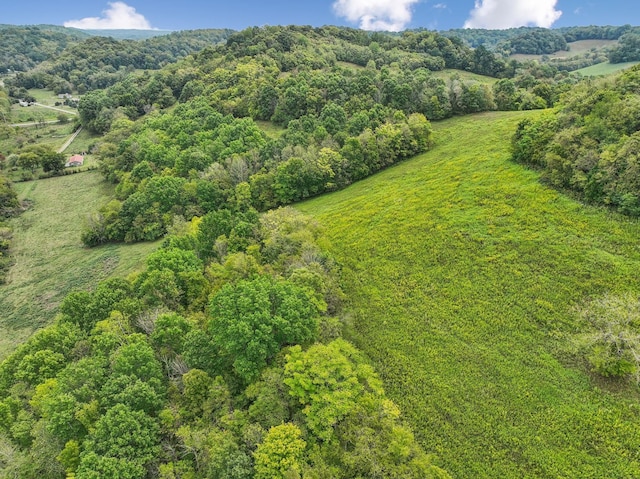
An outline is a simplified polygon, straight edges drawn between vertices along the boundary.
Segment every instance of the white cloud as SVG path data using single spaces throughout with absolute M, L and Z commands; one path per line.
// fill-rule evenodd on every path
M 522 26 L 536 26 L 549 28 L 562 15 L 561 11 L 555 9 L 558 0 L 475 0 L 475 8 L 470 12 L 470 16 L 464 24 L 465 28 L 503 29 Z
M 143 15 L 137 12 L 135 8 L 130 6 L 123 2 L 117 1 L 108 3 L 108 7 L 102 12 L 103 17 L 89 17 L 78 20 L 72 20 L 64 22 L 64 26 L 82 29 L 138 29 L 145 30 L 152 29 L 151 25 Z
M 447 4 L 441 3 L 440 3 L 433 5 L 433 7 L 431 8 L 438 9 L 447 9 Z
M 375 30 L 398 31 L 402 30 L 410 23 L 412 16 L 412 6 L 421 0 L 336 0 L 333 4 L 333 8 L 336 14 L 354 23 L 359 23 L 360 28 L 367 30 Z

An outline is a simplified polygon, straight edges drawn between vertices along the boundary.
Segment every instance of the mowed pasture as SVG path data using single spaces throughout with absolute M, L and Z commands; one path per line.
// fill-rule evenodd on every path
M 51 322 L 62 299 L 71 291 L 77 289 L 92 289 L 99 280 L 112 276 L 123 276 L 141 267 L 146 257 L 159 243 L 141 243 L 133 245 L 110 245 L 91 249 L 84 247 L 80 240 L 81 232 L 87 218 L 112 196 L 112 187 L 105 183 L 98 172 L 87 172 L 77 174 L 15 184 L 19 197 L 30 202 L 32 207 L 10 222 L 14 230 L 12 242 L 15 264 L 8 273 L 7 284 L 0 285 L 0 360 L 37 328 Z
M 315 217 L 324 225 L 326 241 L 342 269 L 343 283 L 348 299 L 345 316 L 349 338 L 366 352 L 383 378 L 388 394 L 398 403 L 421 443 L 454 478 L 640 478 L 639 391 L 626 382 L 603 380 L 593 375 L 572 340 L 582 329 L 575 310 L 588 299 L 609 293 L 640 292 L 640 226 L 637 222 L 602 209 L 585 206 L 542 184 L 537 173 L 509 161 L 509 140 L 519 120 L 540 114 L 535 112 L 485 113 L 435 123 L 436 144 L 433 150 L 342 190 L 298 205 L 300 210 Z

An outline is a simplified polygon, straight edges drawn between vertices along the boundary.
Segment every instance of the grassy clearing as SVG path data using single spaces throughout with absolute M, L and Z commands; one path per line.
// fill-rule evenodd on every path
M 612 64 L 607 62 L 594 65 L 581 69 L 575 71 L 585 76 L 604 76 L 613 74 L 636 65 L 640 62 L 629 62 L 616 64 Z
M 603 210 L 584 206 L 539 183 L 537 174 L 508 161 L 508 142 L 518 120 L 538 112 L 487 113 L 436 123 L 437 145 L 430 152 L 360 182 L 347 189 L 298 205 L 299 209 L 318 218 L 326 227 L 325 235 L 342 269 L 350 316 L 349 337 L 369 355 L 384 380 L 388 393 L 401 407 L 421 442 L 455 478 L 615 478 L 640 477 L 639 395 L 637 389 L 619 383 L 599 381 L 588 372 L 582 360 L 573 353 L 570 338 L 580 328 L 572 309 L 588 297 L 623 291 L 640 292 L 639 223 Z
M 266 121 L 256 120 L 255 122 L 257 126 L 267 134 L 271 138 L 276 139 L 280 138 L 285 131 L 285 128 L 279 126 L 270 121 Z
M 54 106 L 63 110 L 70 112 L 77 113 L 77 109 L 72 108 L 65 105 L 56 105 L 56 103 L 63 103 L 64 100 L 59 98 L 53 91 L 44 89 L 30 89 L 29 92 L 36 100 L 39 103 L 49 106 Z M 73 97 L 78 97 L 80 96 L 74 93 Z
M 432 72 L 432 75 L 437 78 L 440 78 L 446 81 L 453 75 L 458 75 L 462 81 L 468 81 L 491 85 L 498 81 L 496 80 L 498 79 L 490 77 L 477 74 L 470 72 L 452 69 L 445 69 L 441 71 L 436 71 Z
M 15 128 L 15 134 L 11 134 L 0 138 L 0 151 L 6 155 L 19 149 L 21 145 L 38 144 L 46 144 L 57 150 L 69 137 L 73 131 L 73 127 L 71 123 L 65 124 L 54 123 L 43 126 L 34 126 Z
M 351 70 L 357 71 L 365 69 L 366 68 L 362 66 L 354 63 L 342 61 L 337 61 L 336 64 L 344 68 Z
M 23 123 L 45 121 L 56 120 L 61 112 L 36 105 L 23 107 L 18 104 L 13 104 L 11 111 L 11 123 Z M 67 116 L 71 117 L 71 113 Z
M 6 285 L 0 286 L 0 359 L 37 328 L 50 322 L 55 315 L 58 304 L 69 291 L 76 289 L 90 289 L 100 280 L 110 276 L 122 276 L 138 268 L 148 253 L 158 246 L 156 242 L 131 245 L 112 245 L 91 249 L 85 248 L 80 241 L 80 233 L 86 216 L 94 211 L 108 199 L 112 192 L 97 172 L 80 174 L 15 184 L 21 199 L 28 199 L 33 202 L 32 208 L 11 222 L 14 230 L 13 249 L 16 263 L 9 272 Z
M 582 40 L 568 43 L 569 50 L 556 52 L 552 54 L 546 55 L 514 54 L 509 57 L 519 61 L 534 60 L 539 60 L 544 56 L 551 58 L 569 58 L 583 54 L 592 51 L 599 51 L 617 44 L 619 40 Z

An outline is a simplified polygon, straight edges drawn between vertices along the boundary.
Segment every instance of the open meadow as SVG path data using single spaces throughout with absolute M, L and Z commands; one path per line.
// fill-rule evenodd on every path
M 73 289 L 91 289 L 99 280 L 112 276 L 123 276 L 138 268 L 150 252 L 157 247 L 158 243 L 141 243 L 132 245 L 116 244 L 90 249 L 83 246 L 80 236 L 86 217 L 96 211 L 112 194 L 112 188 L 105 183 L 98 172 L 87 172 L 71 175 L 14 184 L 20 198 L 31 203 L 30 209 L 11 221 L 13 229 L 13 253 L 16 263 L 9 272 L 6 285 L 0 285 L 0 358 L 2 358 L 39 327 L 50 323 L 61 300 Z
M 602 63 L 583 68 L 575 71 L 585 76 L 603 76 L 610 75 L 614 74 L 638 64 L 638 62 L 629 62 L 613 64 L 608 62 Z
M 579 203 L 540 183 L 538 174 L 509 161 L 509 141 L 519 120 L 540 114 L 533 112 L 485 113 L 434 123 L 436 144 L 433 150 L 339 191 L 298 205 L 298 209 L 317 218 L 325 227 L 324 234 L 341 268 L 347 298 L 347 336 L 371 358 L 393 400 L 397 402 L 426 450 L 434 454 L 436 463 L 458 478 L 640 478 L 639 393 L 626 382 L 604 381 L 591 374 L 582 356 L 576 352 L 573 339 L 583 328 L 574 309 L 590 298 L 610 293 L 640 292 L 640 226 L 637 221 Z

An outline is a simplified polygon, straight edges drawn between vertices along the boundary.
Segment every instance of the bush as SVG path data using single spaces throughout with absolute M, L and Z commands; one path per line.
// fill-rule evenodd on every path
M 622 296 L 606 296 L 591 302 L 580 310 L 581 318 L 588 324 L 589 332 L 580 336 L 578 341 L 594 371 L 605 377 L 632 377 L 640 385 L 640 301 L 637 295 L 627 294 Z

